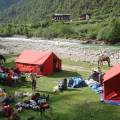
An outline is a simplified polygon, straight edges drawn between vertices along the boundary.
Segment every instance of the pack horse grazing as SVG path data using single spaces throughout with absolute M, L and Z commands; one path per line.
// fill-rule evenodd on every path
M 102 55 L 98 57 L 98 61 L 96 62 L 98 62 L 98 66 L 103 66 L 103 62 L 106 61 L 107 61 L 109 68 L 110 66 L 110 57 L 106 55 Z
M 0 55 L 0 64 L 3 64 L 6 60 L 6 58 L 2 55 Z

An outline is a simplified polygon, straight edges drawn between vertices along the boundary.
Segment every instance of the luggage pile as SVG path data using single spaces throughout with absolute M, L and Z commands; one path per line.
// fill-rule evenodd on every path
M 5 67 L 7 66 L 0 66 L 0 83 L 10 85 L 16 85 L 16 84 L 21 82 L 21 81 L 25 75 L 18 70 L 20 69 L 14 68 L 16 69 Z

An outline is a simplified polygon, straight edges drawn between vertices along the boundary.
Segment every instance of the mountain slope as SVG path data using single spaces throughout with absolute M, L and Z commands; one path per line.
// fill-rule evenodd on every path
M 0 11 L 1 11 L 7 8 L 13 4 L 14 4 L 20 1 L 21 0 L 0 0 Z
M 91 0 L 93 1 L 87 0 L 18 0 L 20 1 L 16 3 L 17 0 L 14 0 L 14 2 L 14 4 L 10 5 L 9 8 L 5 9 L 4 10 L 0 15 L 0 21 L 4 22 L 6 21 L 29 22 L 27 21 L 39 20 L 47 18 L 50 18 L 53 13 L 68 13 L 72 14 L 73 18 L 74 19 L 78 18 L 82 13 L 90 13 L 93 15 L 91 16 L 99 17 L 104 18 L 102 17 L 107 17 L 119 14 L 120 12 L 120 7 L 119 9 L 120 4 L 120 0 Z M 8 1 L 13 1 L 13 0 L 5 0 Z M 4 0 L 0 0 L 1 3 Z

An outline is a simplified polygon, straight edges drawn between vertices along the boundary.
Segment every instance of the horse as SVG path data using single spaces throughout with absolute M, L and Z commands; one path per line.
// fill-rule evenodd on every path
M 0 55 L 0 64 L 1 64 L 5 63 L 6 59 L 3 55 Z
M 102 55 L 98 57 L 98 62 L 97 60 L 98 64 L 98 68 L 99 66 L 103 66 L 103 62 L 106 61 L 107 61 L 108 65 L 109 68 L 110 66 L 110 57 L 106 55 Z

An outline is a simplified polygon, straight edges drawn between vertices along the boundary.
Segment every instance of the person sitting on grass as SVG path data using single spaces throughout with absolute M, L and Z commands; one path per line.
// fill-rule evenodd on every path
M 66 90 L 67 88 L 67 79 L 65 77 L 64 79 L 60 81 L 58 86 L 59 86 L 60 91 Z
M 57 86 L 53 87 L 53 91 L 54 93 L 61 92 L 62 92 L 62 91 L 67 89 L 67 79 L 65 78 L 62 80 L 60 80 Z
M 97 69 L 95 67 L 90 74 L 89 78 L 88 79 L 88 80 L 92 79 L 96 81 L 99 81 L 99 73 Z

